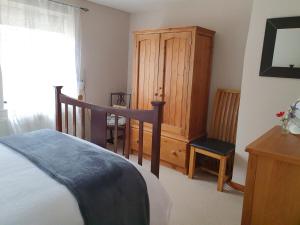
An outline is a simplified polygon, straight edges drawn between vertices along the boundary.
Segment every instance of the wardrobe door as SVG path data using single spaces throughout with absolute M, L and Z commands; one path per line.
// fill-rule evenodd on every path
M 187 117 L 189 105 L 188 96 L 189 90 L 189 86 L 191 82 L 190 77 L 191 65 L 192 37 L 192 32 L 177 32 L 175 33 L 162 33 L 160 41 L 160 60 L 158 85 L 160 101 L 161 100 L 165 101 L 163 116 L 163 124 L 162 129 L 176 135 L 187 136 L 187 123 L 188 125 Z
M 159 46 L 159 42 L 160 34 L 137 34 L 135 37 L 135 48 L 133 82 L 133 86 L 132 107 L 135 109 L 152 109 L 151 101 L 157 100 L 157 84 L 158 74 Z

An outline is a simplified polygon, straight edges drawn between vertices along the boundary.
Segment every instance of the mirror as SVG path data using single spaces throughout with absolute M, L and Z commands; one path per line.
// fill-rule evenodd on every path
M 300 47 L 299 43 L 300 39 L 300 28 L 295 28 L 297 29 L 278 29 L 275 43 L 273 61 L 272 66 L 275 67 L 300 67 Z
M 296 78 L 300 79 L 300 47 L 299 43 L 300 37 L 300 17 L 288 17 L 286 18 L 278 18 L 268 19 L 266 24 L 266 28 L 264 42 L 261 64 L 260 72 L 260 76 L 280 77 L 291 78 Z

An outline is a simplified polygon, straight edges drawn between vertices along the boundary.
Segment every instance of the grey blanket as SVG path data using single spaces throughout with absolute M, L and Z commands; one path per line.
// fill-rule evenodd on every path
M 116 156 L 109 152 L 92 145 L 76 140 L 64 134 L 51 130 L 46 129 L 23 134 L 0 138 L 1 143 L 13 149 L 24 156 L 32 162 L 38 167 L 57 181 L 67 187 L 77 200 L 81 213 L 86 225 L 149 225 L 149 203 L 146 183 L 141 175 L 134 166 L 121 157 Z

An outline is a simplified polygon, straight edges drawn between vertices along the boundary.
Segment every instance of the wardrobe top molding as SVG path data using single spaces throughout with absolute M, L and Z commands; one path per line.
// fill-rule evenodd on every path
M 204 28 L 197 26 L 190 26 L 188 27 L 182 27 L 168 28 L 150 29 L 138 31 L 134 31 L 133 33 L 135 34 L 139 34 L 162 33 L 183 32 L 195 32 L 198 34 L 209 36 L 213 37 L 216 32 L 215 31 Z

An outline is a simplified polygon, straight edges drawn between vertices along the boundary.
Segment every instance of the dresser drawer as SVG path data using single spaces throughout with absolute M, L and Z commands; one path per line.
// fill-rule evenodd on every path
M 187 144 L 184 142 L 166 137 L 161 137 L 161 151 L 160 156 L 161 160 L 165 161 L 174 165 L 177 166 L 185 168 L 186 166 L 186 159 L 187 155 L 186 148 Z M 143 150 L 145 154 L 150 155 L 151 155 L 152 135 L 150 132 L 144 131 L 143 146 Z M 132 128 L 131 131 L 131 149 L 136 150 L 138 149 L 138 144 L 139 140 L 138 136 L 138 129 Z

